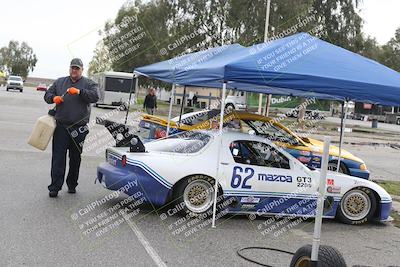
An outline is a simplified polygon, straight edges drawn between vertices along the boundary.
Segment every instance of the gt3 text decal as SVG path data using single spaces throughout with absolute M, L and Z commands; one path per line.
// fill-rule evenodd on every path
M 300 187 L 307 187 L 311 188 L 311 181 L 312 181 L 311 177 L 299 177 L 301 176 L 297 177 L 297 186 Z

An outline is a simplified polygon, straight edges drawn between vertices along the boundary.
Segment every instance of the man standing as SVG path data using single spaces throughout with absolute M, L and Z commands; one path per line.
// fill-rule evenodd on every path
M 193 97 L 192 99 L 193 105 L 193 107 L 196 107 L 197 109 L 198 105 L 198 101 L 197 92 L 196 92 Z
M 67 149 L 69 152 L 69 170 L 66 181 L 68 188 L 68 193 L 75 193 L 79 174 L 83 144 L 88 131 L 87 123 L 89 122 L 91 108 L 90 104 L 99 101 L 98 85 L 94 81 L 82 76 L 83 68 L 83 64 L 80 59 L 75 58 L 71 61 L 69 72 L 70 76 L 59 78 L 53 84 L 46 92 L 43 99 L 49 104 L 56 103 L 55 119 L 57 125 L 53 135 L 52 146 L 51 183 L 48 187 L 50 197 L 57 197 L 58 193 L 61 189 L 64 181 L 66 166 L 66 157 Z
M 157 109 L 157 98 L 155 94 L 155 89 L 153 88 L 151 88 L 145 98 L 144 105 L 143 103 L 143 108 L 146 109 L 146 112 L 151 115 L 155 114 L 154 113 L 154 109 Z

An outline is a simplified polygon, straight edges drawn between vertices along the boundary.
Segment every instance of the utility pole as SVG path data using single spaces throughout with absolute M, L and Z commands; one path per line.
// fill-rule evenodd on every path
M 271 0 L 267 0 L 266 15 L 264 37 L 264 42 L 267 42 L 268 40 L 268 32 L 270 13 L 270 8 Z M 266 105 L 263 115 L 269 116 L 268 115 L 269 111 L 269 107 L 271 100 L 271 94 L 268 94 L 267 98 Z M 259 101 L 258 114 L 262 114 L 262 106 L 263 94 L 260 93 L 259 96 Z

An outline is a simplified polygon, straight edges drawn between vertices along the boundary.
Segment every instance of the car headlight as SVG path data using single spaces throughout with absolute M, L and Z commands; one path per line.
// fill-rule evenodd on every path
M 364 163 L 360 165 L 360 170 L 364 170 L 363 171 L 367 170 L 366 163 L 365 165 Z

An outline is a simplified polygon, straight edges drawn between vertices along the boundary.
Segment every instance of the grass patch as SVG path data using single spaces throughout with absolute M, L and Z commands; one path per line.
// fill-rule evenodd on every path
M 398 181 L 383 181 L 377 180 L 379 181 L 374 181 L 377 183 L 385 189 L 389 194 L 393 195 L 400 196 L 400 182 Z
M 397 227 L 400 228 L 400 216 L 396 211 L 392 211 L 391 214 L 391 216 L 393 219 L 392 223 Z

